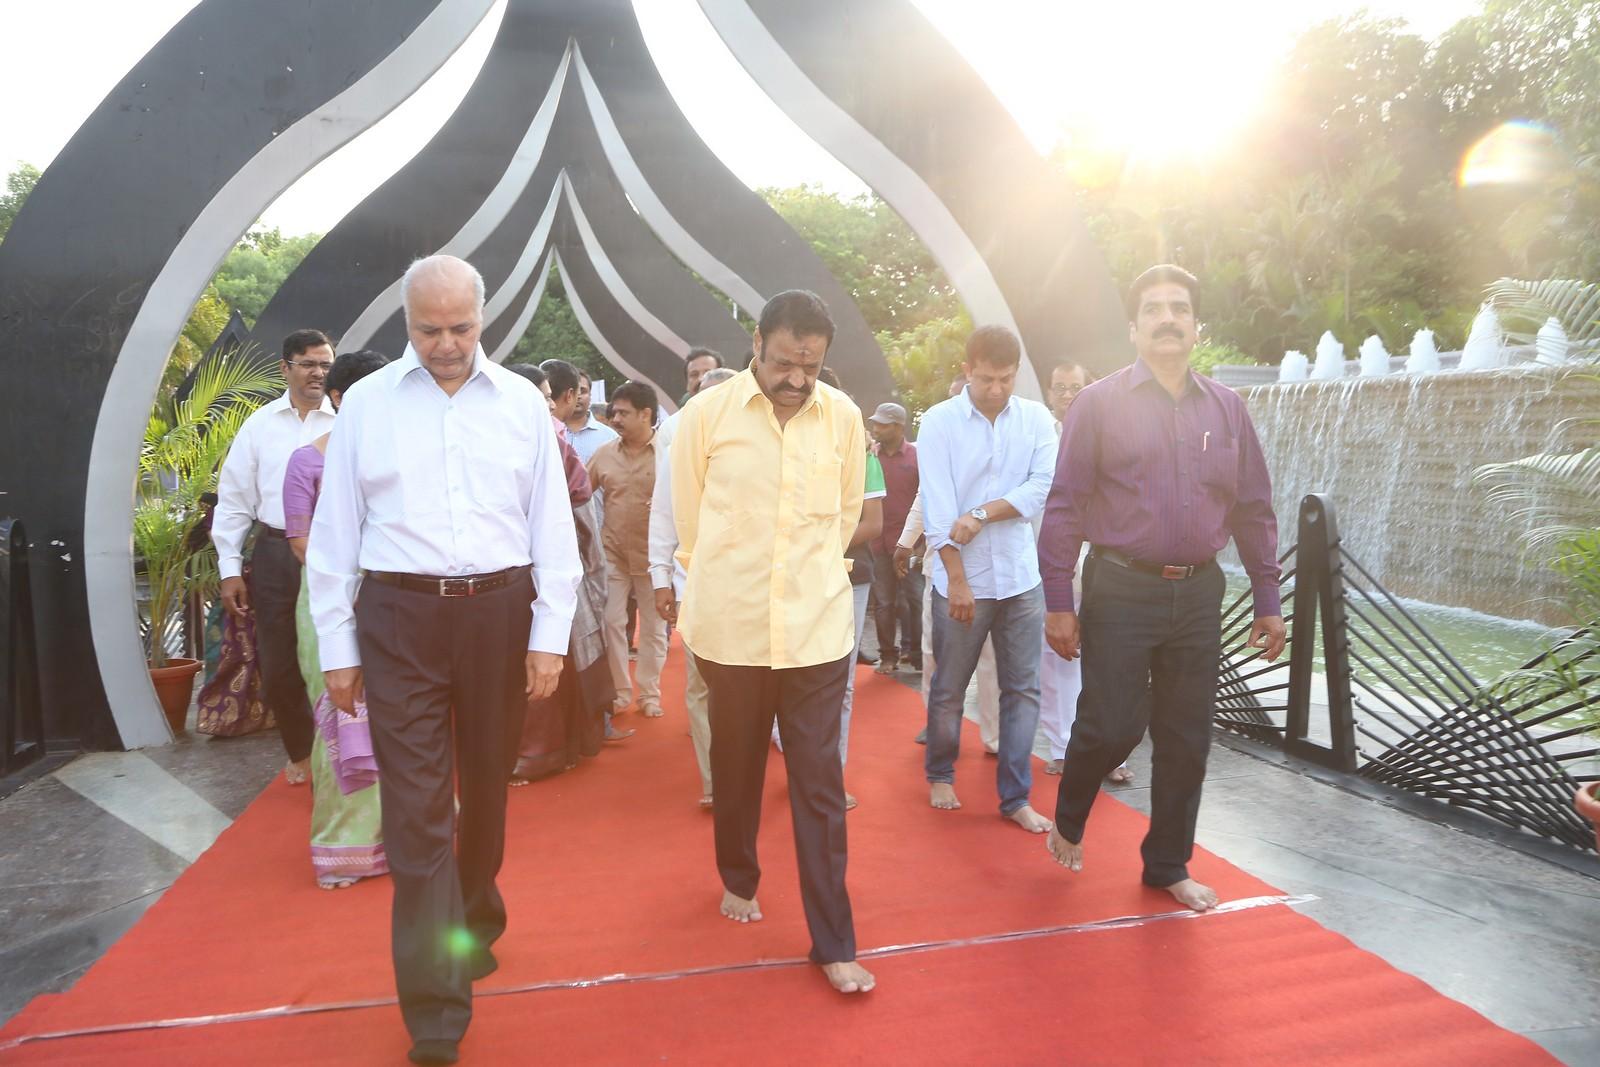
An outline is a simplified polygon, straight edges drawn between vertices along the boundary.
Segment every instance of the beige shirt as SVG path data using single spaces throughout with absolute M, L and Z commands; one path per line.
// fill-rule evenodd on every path
M 670 455 L 674 517 L 679 543 L 677 557 L 688 575 L 678 626 L 692 652 L 719 664 L 793 668 L 837 661 L 854 647 L 853 599 L 844 552 L 861 517 L 866 439 L 860 410 L 845 394 L 819 382 L 802 409 L 780 428 L 771 404 L 748 369 L 726 383 L 693 398 L 680 414 Z
M 630 453 L 619 438 L 608 442 L 596 449 L 587 466 L 591 487 L 604 492 L 602 543 L 610 567 L 616 572 L 640 576 L 649 574 L 648 547 L 649 520 L 657 466 L 655 434 L 642 448 Z

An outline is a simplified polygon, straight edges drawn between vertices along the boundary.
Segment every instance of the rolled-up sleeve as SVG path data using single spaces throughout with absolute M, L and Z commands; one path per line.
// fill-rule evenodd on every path
M 1023 520 L 1032 520 L 1043 511 L 1052 483 L 1059 443 L 1048 411 L 1041 406 L 1022 406 L 1030 420 L 1029 427 L 1032 450 L 1027 480 L 1021 485 L 1001 496 L 1016 509 Z
M 541 413 L 534 418 L 535 472 L 528 507 L 529 549 L 536 588 L 528 650 L 565 655 L 569 648 L 572 623 L 577 608 L 577 589 L 584 575 L 578 548 L 567 477 L 553 425 Z
M 1048 612 L 1073 612 L 1076 608 L 1073 581 L 1085 535 L 1086 512 L 1093 493 L 1099 453 L 1099 409 L 1097 398 L 1086 392 L 1079 397 L 1068 410 L 1055 463 L 1055 473 L 1047 495 L 1038 549 L 1042 583 Z
M 897 547 L 914 549 L 918 540 L 923 537 L 924 529 L 922 514 L 921 492 L 919 488 L 908 511 L 906 519 Z
M 359 666 L 361 661 L 357 640 L 354 606 L 361 579 L 359 559 L 363 524 L 366 512 L 357 463 L 364 399 L 353 390 L 345 401 L 328 442 L 321 491 L 317 501 L 307 548 L 306 569 L 310 607 L 319 642 L 319 661 L 324 671 Z

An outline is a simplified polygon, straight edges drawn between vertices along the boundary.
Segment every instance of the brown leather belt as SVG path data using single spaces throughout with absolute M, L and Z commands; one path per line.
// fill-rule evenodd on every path
M 1092 555 L 1120 567 L 1170 580 L 1183 580 L 1194 576 L 1214 562 L 1214 558 L 1201 563 L 1180 565 L 1151 563 L 1133 559 L 1117 551 L 1093 545 Z
M 468 597 L 502 588 L 529 570 L 526 565 L 486 574 L 451 576 L 433 576 L 396 572 L 368 571 L 365 576 L 382 583 L 410 591 L 445 597 Z

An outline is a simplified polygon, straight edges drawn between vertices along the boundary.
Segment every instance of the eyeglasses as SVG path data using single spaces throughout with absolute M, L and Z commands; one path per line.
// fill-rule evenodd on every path
M 330 372 L 334 363 L 319 361 L 301 361 L 285 360 L 284 362 L 289 366 L 309 371 L 314 370 L 319 370 L 325 373 Z
M 1050 394 L 1057 396 L 1075 396 L 1081 392 L 1086 386 L 1079 384 L 1070 384 L 1066 385 L 1052 384 L 1050 388 Z

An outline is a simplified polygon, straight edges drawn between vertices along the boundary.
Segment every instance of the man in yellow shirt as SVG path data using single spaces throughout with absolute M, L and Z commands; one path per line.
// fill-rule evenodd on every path
M 709 688 L 716 857 L 725 891 L 720 911 L 737 922 L 760 921 L 756 843 L 770 733 L 775 716 L 783 742 L 804 910 L 813 942 L 811 956 L 839 992 L 856 993 L 873 989 L 874 977 L 856 962 L 853 923 L 845 882 L 846 858 L 845 797 L 839 753 L 841 707 L 854 647 L 853 595 L 844 557 L 862 510 L 866 440 L 860 411 L 844 393 L 816 380 L 835 330 L 827 307 L 811 292 L 792 290 L 773 297 L 761 312 L 749 368 L 721 387 L 701 393 L 684 406 L 671 447 L 670 468 L 679 560 L 688 574 L 678 627 Z

